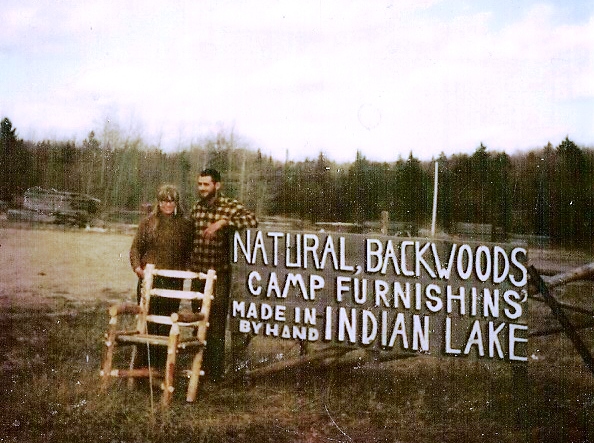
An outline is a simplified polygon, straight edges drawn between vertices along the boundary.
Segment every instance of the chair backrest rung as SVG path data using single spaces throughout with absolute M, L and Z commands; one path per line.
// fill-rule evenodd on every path
M 161 269 L 156 269 L 154 265 L 148 263 L 145 267 L 145 273 L 142 290 L 141 303 L 141 311 L 137 318 L 137 331 L 145 334 L 147 330 L 147 322 L 167 325 L 178 324 L 183 327 L 186 322 L 188 327 L 197 327 L 197 339 L 205 340 L 211 304 L 214 294 L 214 286 L 216 279 L 216 274 L 215 270 L 209 270 L 207 273 Z M 180 321 L 179 317 L 180 313 L 171 314 L 178 320 L 174 320 L 169 316 L 148 314 L 150 303 L 152 296 L 172 299 L 185 300 L 200 300 L 200 318 L 188 318 Z M 155 275 L 183 281 L 183 289 L 175 289 L 153 288 L 153 282 Z M 202 291 L 191 291 L 193 280 L 203 280 Z
M 150 314 L 146 316 L 146 321 L 148 322 L 167 325 L 172 325 L 173 323 L 171 316 L 156 315 Z
M 202 273 L 198 273 L 190 271 L 173 270 L 163 269 L 152 269 L 152 275 L 174 278 L 184 279 L 188 279 L 205 278 Z
M 167 298 L 171 298 L 187 300 L 200 300 L 204 298 L 204 294 L 200 292 L 196 291 L 190 291 L 174 290 L 157 288 L 151 290 L 149 294 Z

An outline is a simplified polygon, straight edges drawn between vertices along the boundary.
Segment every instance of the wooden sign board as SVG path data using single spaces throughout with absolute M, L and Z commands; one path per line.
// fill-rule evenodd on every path
M 261 336 L 407 353 L 416 352 L 442 356 L 462 356 L 504 361 L 527 361 L 527 249 L 522 246 L 507 244 L 460 242 L 375 235 L 311 232 L 247 230 L 235 233 L 232 244 L 233 286 L 230 314 L 232 330 Z

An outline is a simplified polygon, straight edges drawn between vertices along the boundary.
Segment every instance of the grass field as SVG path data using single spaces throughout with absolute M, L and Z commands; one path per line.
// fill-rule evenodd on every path
M 124 383 L 116 383 L 106 392 L 99 391 L 99 370 L 107 319 L 106 308 L 115 301 L 135 300 L 135 277 L 127 264 L 131 235 L 58 229 L 15 228 L 5 223 L 0 229 L 0 390 L 0 442 L 395 442 L 594 442 L 594 378 L 564 335 L 530 339 L 529 346 L 528 387 L 517 386 L 510 367 L 465 360 L 420 357 L 380 364 L 283 372 L 255 380 L 248 386 L 202 386 L 196 403 L 187 405 L 178 391 L 170 409 L 161 411 L 157 392 L 152 403 L 148 390 L 128 390 Z M 277 355 L 297 352 L 295 345 L 255 339 L 249 350 L 253 363 Z M 561 300 L 594 310 L 594 292 L 590 283 L 576 283 L 557 293 Z M 534 258 L 558 262 L 559 267 L 584 264 L 592 260 L 589 256 L 568 251 L 534 251 Z M 555 324 L 544 305 L 531 301 L 530 327 Z M 594 346 L 592 329 L 580 333 L 592 351 Z M 513 407 L 524 398 L 523 416 L 517 416 Z

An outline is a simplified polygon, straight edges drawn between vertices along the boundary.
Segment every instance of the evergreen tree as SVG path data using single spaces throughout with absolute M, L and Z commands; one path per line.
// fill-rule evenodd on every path
M 589 188 L 587 181 L 588 177 L 588 166 L 582 150 L 572 141 L 567 138 L 556 148 L 557 165 L 555 187 L 555 194 L 554 223 L 555 231 L 561 241 L 573 243 L 581 241 L 589 234 L 586 230 L 586 218 L 588 197 L 586 193 Z
M 419 226 L 430 219 L 430 207 L 428 204 L 432 196 L 428 185 L 429 181 L 429 177 L 423 169 L 419 160 L 415 158 L 411 152 L 401 171 L 400 178 L 402 190 L 399 196 L 403 210 L 403 218 L 400 220 Z
M 7 201 L 12 201 L 16 197 L 21 195 L 32 182 L 34 177 L 31 170 L 32 162 L 31 156 L 25 148 L 23 140 L 18 138 L 15 128 L 12 127 L 12 122 L 7 118 L 3 118 L 0 124 L 0 200 Z
M 454 218 L 454 202 L 452 165 L 443 152 L 439 155 L 438 163 L 439 167 L 438 172 L 439 177 L 438 182 L 437 220 L 437 225 L 446 230 L 446 231 L 451 229 Z
M 370 211 L 369 209 L 370 205 L 372 181 L 369 173 L 370 167 L 369 161 L 358 151 L 356 155 L 356 159 L 349 169 L 347 186 L 348 212 L 350 217 L 346 220 L 361 223 L 367 219 L 369 219 Z

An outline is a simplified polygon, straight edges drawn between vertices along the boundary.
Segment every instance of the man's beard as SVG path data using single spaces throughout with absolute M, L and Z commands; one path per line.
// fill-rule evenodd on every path
M 206 195 L 200 194 L 201 196 L 201 200 L 206 201 L 210 201 L 210 200 L 215 198 L 217 194 L 217 190 L 210 192 L 207 194 Z

